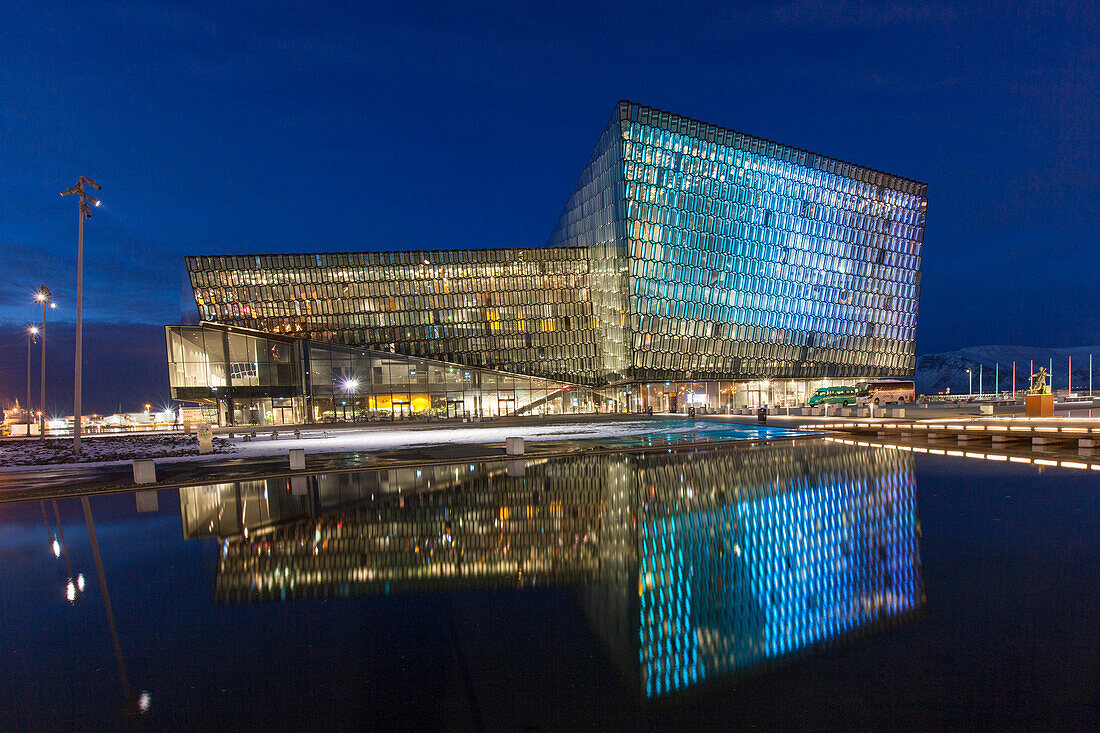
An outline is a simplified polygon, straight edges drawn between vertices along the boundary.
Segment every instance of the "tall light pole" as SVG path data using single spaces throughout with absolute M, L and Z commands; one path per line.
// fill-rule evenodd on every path
M 27 372 L 26 395 L 26 402 L 24 408 L 26 416 L 27 430 L 27 436 L 30 436 L 30 427 L 32 420 L 31 405 L 31 348 L 32 342 L 36 342 L 39 331 L 38 326 L 30 325 L 25 330 L 27 341 Z
M 100 200 L 86 193 L 85 186 L 89 185 L 98 190 L 102 189 L 95 181 L 81 175 L 77 184 L 61 192 L 60 196 L 77 195 L 79 203 L 78 226 L 77 296 L 76 312 L 74 404 L 74 437 L 73 450 L 75 455 L 81 452 L 81 420 L 82 339 L 83 222 L 85 218 L 91 219 L 91 206 L 100 206 Z
M 966 371 L 968 375 L 968 383 L 969 385 L 968 390 L 968 394 L 972 396 L 973 395 L 972 388 L 972 369 L 968 368 Z
M 41 285 L 35 293 L 35 302 L 40 303 L 42 308 L 41 343 L 40 404 L 40 439 L 44 440 L 46 434 L 45 425 L 46 363 L 46 311 L 48 305 L 51 309 L 57 306 L 52 300 L 51 292 L 47 286 Z

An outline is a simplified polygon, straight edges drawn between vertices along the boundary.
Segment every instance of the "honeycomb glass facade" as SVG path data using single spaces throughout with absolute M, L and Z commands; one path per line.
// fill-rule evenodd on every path
M 502 249 L 187 257 L 187 264 L 201 319 L 265 331 L 595 386 L 626 385 L 612 397 L 626 409 L 667 409 L 684 384 L 725 380 L 737 384 L 691 391 L 754 392 L 747 383 L 799 382 L 796 392 L 804 403 L 808 389 L 835 381 L 912 375 L 926 201 L 924 184 L 626 101 L 618 103 L 544 247 Z
M 727 674 L 743 672 L 807 648 L 867 632 L 911 616 L 925 604 L 919 548 L 920 528 L 911 454 L 888 448 L 859 447 L 814 441 L 769 445 L 712 453 L 584 455 L 551 461 L 524 461 L 518 471 L 502 463 L 423 467 L 298 478 L 298 485 L 284 479 L 181 489 L 180 499 L 185 538 L 216 537 L 221 543 L 214 593 L 218 602 L 264 602 L 351 595 L 432 592 L 472 588 L 565 585 L 577 587 L 583 610 L 612 660 L 649 697 L 660 697 Z
M 493 367 L 526 374 L 595 384 L 596 339 L 589 296 L 587 252 L 581 248 L 530 248 L 465 251 L 424 251 L 283 255 L 187 257 L 187 264 L 201 319 L 320 341 L 433 358 L 474 367 Z

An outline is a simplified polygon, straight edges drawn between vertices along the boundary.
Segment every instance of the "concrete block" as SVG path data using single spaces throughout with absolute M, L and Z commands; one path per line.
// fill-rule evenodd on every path
M 305 470 L 305 453 L 304 449 L 291 449 L 289 453 L 290 469 L 298 471 Z
M 993 404 L 981 404 L 979 407 L 979 414 L 984 415 L 993 415 Z
M 139 513 L 147 513 L 159 511 L 158 494 L 157 490 L 136 492 L 135 496 L 136 504 L 136 508 Z
M 1098 442 L 1096 439 L 1088 438 L 1080 438 L 1078 441 L 1078 448 L 1091 448 L 1098 447 Z
M 133 475 L 135 484 L 148 484 L 156 482 L 156 478 L 155 461 L 146 459 L 132 461 Z
M 506 455 L 524 455 L 524 439 L 521 437 L 508 437 L 506 440 Z
M 212 426 L 208 423 L 200 423 L 197 427 L 197 437 L 200 454 L 208 454 L 213 452 L 212 439 L 213 439 Z
M 895 408 L 887 411 L 888 416 L 892 418 L 905 418 L 905 408 Z
M 1032 438 L 1032 445 L 1047 445 L 1056 443 L 1061 441 L 1055 438 L 1045 437 L 1041 437 L 1037 436 Z

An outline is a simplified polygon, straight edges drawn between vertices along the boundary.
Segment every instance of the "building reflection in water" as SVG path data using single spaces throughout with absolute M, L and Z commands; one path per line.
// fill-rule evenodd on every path
M 508 471 L 503 463 L 407 468 L 219 485 L 180 490 L 185 537 L 216 537 L 221 540 L 215 595 L 219 602 L 259 601 L 483 587 L 567 584 L 579 586 L 585 611 L 619 667 L 638 682 L 646 697 L 657 697 L 859 631 L 868 632 L 912 615 L 924 602 L 918 543 L 920 533 L 911 454 L 890 449 L 805 441 L 707 453 L 588 455 L 526 464 L 524 471 Z

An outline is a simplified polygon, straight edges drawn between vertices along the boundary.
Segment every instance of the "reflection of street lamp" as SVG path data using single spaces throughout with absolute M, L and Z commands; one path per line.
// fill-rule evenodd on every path
M 124 714 L 131 717 L 146 713 L 151 705 L 151 696 L 148 691 L 143 690 L 136 695 L 131 687 L 126 665 L 123 657 L 101 556 L 90 504 L 87 496 L 82 496 L 81 501 L 91 544 L 110 632 L 124 698 Z
M 81 449 L 80 437 L 81 433 L 81 391 L 82 369 L 82 294 L 83 272 L 83 223 L 85 218 L 91 219 L 91 206 L 100 206 L 100 201 L 85 192 L 85 185 L 89 185 L 98 190 L 102 189 L 95 181 L 81 175 L 77 184 L 61 192 L 60 196 L 77 195 L 79 200 L 78 231 L 77 288 L 75 347 L 74 415 L 74 454 L 79 454 Z
M 80 572 L 74 577 L 69 556 L 56 500 L 52 501 L 60 542 L 60 547 L 56 538 L 53 540 L 52 547 L 55 557 L 63 556 L 65 561 L 68 580 L 66 584 L 65 596 L 68 601 L 75 604 L 79 599 L 84 590 L 85 585 L 84 576 Z M 43 515 L 45 518 L 45 509 L 43 504 Z
M 968 375 L 969 386 L 968 389 L 968 394 L 973 395 L 972 388 L 972 369 L 969 368 L 965 370 Z
M 52 300 L 51 293 L 47 286 L 41 285 L 35 294 L 35 302 L 41 303 L 42 311 L 41 339 L 40 408 L 40 440 L 45 438 L 45 397 L 46 383 L 45 379 L 46 369 L 46 309 L 48 304 L 51 309 L 57 306 Z
M 30 436 L 31 414 L 31 408 L 30 404 L 31 394 L 31 349 L 32 341 L 36 343 L 39 332 L 38 326 L 30 325 L 25 330 L 27 341 L 27 373 L 26 396 L 26 401 L 24 408 L 27 426 L 27 435 Z

